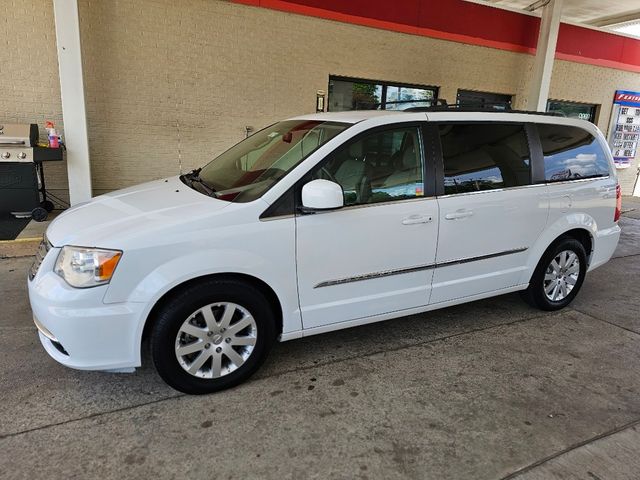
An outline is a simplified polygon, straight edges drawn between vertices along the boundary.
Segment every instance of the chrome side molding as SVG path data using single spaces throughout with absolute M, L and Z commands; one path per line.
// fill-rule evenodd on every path
M 435 264 L 427 264 L 429 265 L 418 266 L 400 269 L 389 270 L 364 274 L 356 276 L 322 282 L 314 286 L 314 288 L 319 288 L 338 285 L 371 279 L 416 272 L 419 271 L 435 268 Z
M 513 254 L 520 253 L 526 251 L 528 247 L 517 248 L 495 253 L 479 256 L 459 259 L 443 262 L 412 267 L 375 272 L 349 277 L 321 282 L 314 286 L 314 289 L 332 286 L 384 277 L 398 275 L 432 269 L 436 268 L 440 268 L 488 259 Z
M 529 247 L 521 247 L 517 248 L 495 253 L 485 255 L 454 260 L 438 263 L 436 264 L 436 268 L 438 268 L 466 263 L 488 259 L 507 255 L 519 253 L 526 251 Z

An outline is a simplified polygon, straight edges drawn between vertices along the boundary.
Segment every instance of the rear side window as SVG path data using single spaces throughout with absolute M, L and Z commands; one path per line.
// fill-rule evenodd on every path
M 579 127 L 547 124 L 538 124 L 537 126 L 544 156 L 545 178 L 547 182 L 563 181 L 608 176 L 610 172 L 608 159 L 599 142 L 593 135 Z
M 531 181 L 530 155 L 527 138 L 523 125 L 510 123 L 489 123 L 485 124 L 471 123 L 451 123 L 438 125 L 441 142 L 444 166 L 444 180 L 445 194 L 454 194 L 528 185 Z

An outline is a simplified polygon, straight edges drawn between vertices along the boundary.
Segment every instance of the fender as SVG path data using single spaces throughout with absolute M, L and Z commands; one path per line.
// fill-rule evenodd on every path
M 248 223 L 241 222 L 225 227 L 217 227 L 213 235 L 210 230 L 201 231 L 189 230 L 159 238 L 151 237 L 146 245 L 138 249 L 124 249 L 123 258 L 114 275 L 118 280 L 110 285 L 103 299 L 104 304 L 127 303 L 144 304 L 137 323 L 131 351 L 137 355 L 140 364 L 140 345 L 145 324 L 152 309 L 162 296 L 184 282 L 208 275 L 228 273 L 243 274 L 256 278 L 265 283 L 275 292 L 282 309 L 283 334 L 301 331 L 302 325 L 298 302 L 295 256 L 290 253 L 295 251 L 294 218 L 285 218 L 278 220 Z M 230 235 L 235 232 L 235 239 Z M 157 245 L 149 245 L 152 241 Z
M 285 271 L 281 265 L 276 265 L 267 258 L 254 255 L 238 250 L 208 250 L 178 257 L 167 263 L 162 264 L 143 279 L 131 294 L 128 301 L 145 304 L 136 329 L 133 350 L 137 355 L 137 365 L 141 365 L 140 348 L 144 327 L 152 309 L 159 300 L 169 291 L 187 281 L 214 274 L 229 273 L 245 274 L 263 281 L 273 289 L 281 304 L 283 315 L 283 333 L 302 330 L 302 323 L 298 303 L 295 275 L 295 269 L 291 279 L 287 281 Z M 260 266 L 261 275 L 256 275 L 256 265 Z M 206 268 L 205 265 L 215 265 L 215 268 Z
M 553 224 L 548 225 L 530 248 L 525 271 L 523 273 L 520 284 L 528 284 L 533 273 L 542 256 L 549 246 L 559 237 L 570 230 L 581 229 L 590 233 L 592 243 L 598 229 L 595 219 L 591 216 L 585 213 L 580 212 L 569 213 L 556 220 Z M 587 252 L 588 258 L 591 252 Z
M 283 315 L 283 334 L 303 329 L 298 303 L 295 270 L 286 269 L 267 258 L 239 250 L 211 250 L 182 256 L 162 265 L 145 277 L 131 294 L 130 301 L 144 302 L 146 307 L 137 331 L 137 346 L 141 342 L 144 326 L 153 307 L 167 292 L 187 281 L 214 274 L 244 274 L 262 281 L 272 288 L 281 304 Z M 215 268 L 205 268 L 205 265 L 215 265 Z M 285 273 L 289 270 L 291 277 Z

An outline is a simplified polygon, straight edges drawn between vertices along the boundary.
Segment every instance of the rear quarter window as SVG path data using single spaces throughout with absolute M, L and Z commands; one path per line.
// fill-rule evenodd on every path
M 537 124 L 539 134 L 544 157 L 545 181 L 553 182 L 603 177 L 610 175 L 610 167 L 608 158 L 599 141 L 589 132 L 578 127 L 562 125 L 544 124 Z

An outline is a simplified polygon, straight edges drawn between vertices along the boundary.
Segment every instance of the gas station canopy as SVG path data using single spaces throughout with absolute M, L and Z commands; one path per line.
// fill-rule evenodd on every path
M 618 29 L 634 24 L 639 25 L 638 30 L 640 34 L 640 0 L 565 0 L 561 19 L 566 22 L 576 23 L 590 26 L 607 28 L 618 31 Z M 500 7 L 504 7 L 522 10 L 534 10 L 546 4 L 547 0 L 535 2 L 531 0 L 489 0 L 484 3 Z

